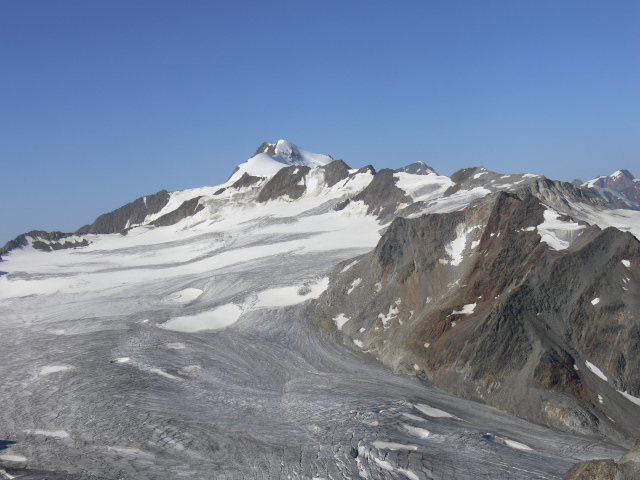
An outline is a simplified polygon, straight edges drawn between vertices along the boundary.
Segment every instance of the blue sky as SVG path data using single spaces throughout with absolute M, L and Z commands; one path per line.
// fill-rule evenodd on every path
M 237 164 L 249 158 L 261 142 L 284 138 L 308 150 L 344 159 L 351 166 L 397 167 L 420 159 L 447 176 L 460 168 L 480 165 L 504 173 L 530 172 L 561 180 L 588 179 L 623 167 L 640 177 L 640 3 L 636 1 L 415 1 L 394 2 L 360 1 L 223 2 L 207 1 L 6 1 L 0 2 L 0 202 L 0 244 L 31 229 L 72 231 L 102 214 L 146 194 L 223 183 Z

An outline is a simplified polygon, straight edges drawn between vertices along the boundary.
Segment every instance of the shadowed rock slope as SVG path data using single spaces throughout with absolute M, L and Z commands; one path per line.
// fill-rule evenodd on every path
M 619 392 L 637 397 L 640 393 L 640 244 L 634 236 L 612 228 L 587 227 L 565 232 L 574 241 L 568 249 L 556 251 L 540 240 L 545 232 L 545 206 L 526 190 L 516 194 L 499 193 L 482 199 L 457 212 L 394 220 L 373 251 L 355 261 L 342 263 L 335 268 L 328 290 L 309 308 L 314 322 L 327 332 L 332 332 L 353 348 L 366 350 L 398 373 L 415 375 L 455 394 L 485 402 L 523 418 L 560 429 L 585 433 L 599 433 L 629 444 L 629 437 L 640 436 L 640 402 Z

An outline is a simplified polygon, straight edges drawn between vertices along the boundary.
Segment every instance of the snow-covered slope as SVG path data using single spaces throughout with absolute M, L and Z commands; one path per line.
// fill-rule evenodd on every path
M 239 165 L 230 178 L 227 183 L 232 183 L 240 179 L 245 173 L 252 176 L 267 176 L 275 174 L 281 169 L 286 166 L 294 165 L 305 166 L 313 168 L 325 165 L 335 160 L 328 155 L 316 154 L 307 151 L 285 140 L 280 140 L 275 144 L 264 143 L 258 150 L 255 155 L 244 163 Z

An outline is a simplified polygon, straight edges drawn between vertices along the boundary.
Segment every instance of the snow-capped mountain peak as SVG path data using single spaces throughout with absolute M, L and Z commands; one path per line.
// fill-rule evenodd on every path
M 334 160 L 330 155 L 318 154 L 307 151 L 290 142 L 281 139 L 277 143 L 273 144 L 265 142 L 259 147 L 253 157 L 238 166 L 230 178 L 228 182 L 232 183 L 236 181 L 246 173 L 252 176 L 267 176 L 275 174 L 281 169 L 287 166 L 295 165 L 306 166 L 314 168 L 328 164 Z
M 610 175 L 597 177 L 582 184 L 581 187 L 592 189 L 598 193 L 603 198 L 612 203 L 633 208 L 637 208 L 640 203 L 640 179 L 636 179 L 628 170 L 618 170 Z

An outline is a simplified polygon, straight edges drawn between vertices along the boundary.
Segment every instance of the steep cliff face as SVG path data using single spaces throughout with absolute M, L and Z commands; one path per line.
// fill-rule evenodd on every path
M 367 350 L 399 373 L 414 374 L 458 395 L 478 399 L 525 418 L 563 429 L 616 436 L 616 429 L 628 435 L 640 435 L 640 406 L 634 403 L 640 392 L 640 287 L 640 245 L 635 237 L 612 228 L 604 230 L 579 224 L 554 212 L 525 190 L 515 194 L 500 193 L 475 202 L 461 212 L 427 215 L 414 219 L 395 219 L 372 252 L 336 268 L 328 291 L 309 308 L 315 323 L 325 330 L 334 332 L 354 348 Z

